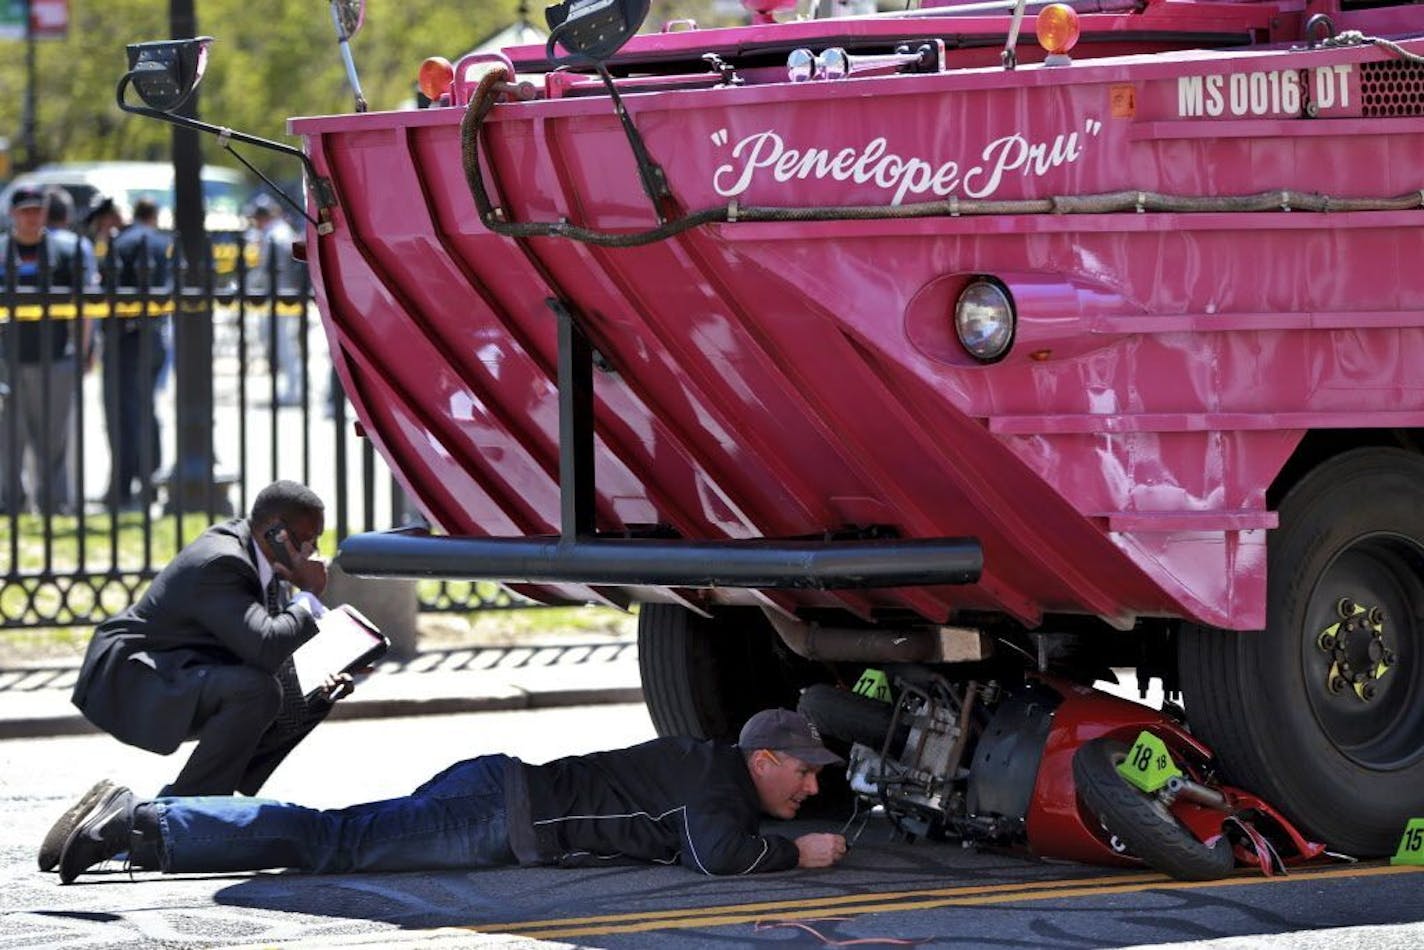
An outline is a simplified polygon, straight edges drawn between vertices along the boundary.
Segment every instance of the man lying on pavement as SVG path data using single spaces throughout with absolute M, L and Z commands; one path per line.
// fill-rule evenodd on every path
M 797 712 L 772 708 L 755 714 L 742 729 L 737 746 L 677 737 L 659 738 L 625 749 L 567 757 L 537 767 L 503 755 L 488 755 L 454 764 L 402 798 L 325 810 L 241 796 L 169 797 L 140 802 L 128 789 L 117 786 L 76 816 L 67 813 L 50 835 L 64 835 L 59 876 L 66 885 L 94 866 L 126 852 L 130 868 L 176 873 L 223 872 L 284 868 L 315 873 L 467 869 L 511 865 L 584 866 L 626 862 L 675 863 L 712 876 L 831 866 L 845 855 L 842 835 L 816 832 L 791 839 L 758 831 L 760 813 L 789 820 L 817 789 L 821 767 L 843 761 L 823 745 L 813 725 Z

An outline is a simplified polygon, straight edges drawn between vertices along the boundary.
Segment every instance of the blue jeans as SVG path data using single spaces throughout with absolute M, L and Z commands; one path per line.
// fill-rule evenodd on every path
M 517 863 L 508 840 L 503 774 L 516 760 L 494 754 L 457 763 L 420 786 L 411 796 L 323 811 L 254 797 L 178 797 L 157 799 L 150 805 L 159 828 L 161 869 L 170 873 L 231 871 L 288 868 L 313 873 L 331 873 L 479 868 Z

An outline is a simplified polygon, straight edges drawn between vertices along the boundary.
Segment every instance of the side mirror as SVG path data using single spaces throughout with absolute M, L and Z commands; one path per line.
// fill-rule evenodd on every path
M 365 0 L 331 0 L 331 6 L 333 18 L 339 33 L 339 39 L 345 40 L 354 37 L 360 30 L 364 22 L 365 8 Z
M 140 98 L 149 108 L 163 112 L 173 112 L 189 99 L 203 76 L 207 62 L 207 51 L 214 38 L 206 37 L 145 42 L 126 45 L 129 71 L 121 81 L 131 84 Z
M 127 45 L 129 68 L 119 80 L 115 94 L 118 107 L 124 112 L 156 119 L 180 127 L 215 135 L 223 148 L 266 183 L 290 206 L 314 225 L 319 235 L 332 233 L 331 209 L 338 204 L 330 180 L 319 175 L 310 157 L 301 149 L 202 121 L 175 111 L 192 95 L 205 70 L 208 46 L 212 43 L 212 36 L 187 39 L 143 42 Z M 255 146 L 293 157 L 303 163 L 320 216 L 316 218 L 233 148 L 234 142 Z M 127 102 L 126 93 L 131 86 L 136 91 L 143 105 Z
M 650 0 L 565 0 L 545 8 L 545 20 L 552 31 L 546 45 L 546 55 L 551 63 L 584 60 L 599 64 L 610 58 L 640 29 L 650 10 Z M 557 57 L 555 53 L 556 44 L 572 55 L 568 57 Z

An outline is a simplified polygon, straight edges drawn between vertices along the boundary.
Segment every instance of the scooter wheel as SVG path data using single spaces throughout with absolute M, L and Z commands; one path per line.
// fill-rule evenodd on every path
M 1178 879 L 1196 881 L 1217 879 L 1231 873 L 1235 864 L 1232 844 L 1224 834 L 1211 847 L 1200 841 L 1172 815 L 1169 809 L 1154 796 L 1143 793 L 1128 783 L 1117 771 L 1117 766 L 1126 760 L 1128 745 L 1114 739 L 1100 738 L 1085 743 L 1075 754 L 1072 767 L 1079 800 L 1108 834 L 1116 837 L 1130 853 L 1154 869 Z

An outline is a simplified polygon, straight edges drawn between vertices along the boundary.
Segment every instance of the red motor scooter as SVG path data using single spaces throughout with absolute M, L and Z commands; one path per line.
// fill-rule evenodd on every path
M 1324 853 L 1324 845 L 1307 840 L 1282 814 L 1253 794 L 1219 783 L 1212 752 L 1171 715 L 1055 676 L 1037 673 L 1010 687 L 996 682 L 953 682 L 923 667 L 905 666 L 861 679 L 882 684 L 880 698 L 822 684 L 804 690 L 799 708 L 827 734 L 851 743 L 846 777 L 859 805 L 879 806 L 900 831 L 910 837 L 954 837 L 970 843 L 1023 847 L 1035 856 L 1109 865 L 1146 865 L 1184 881 L 1224 877 L 1240 862 L 1271 874 Z

